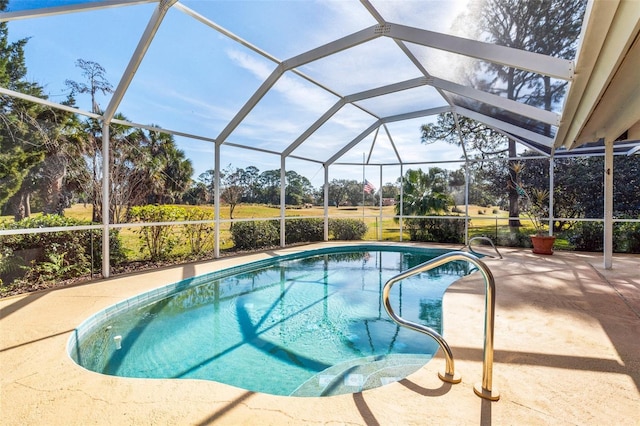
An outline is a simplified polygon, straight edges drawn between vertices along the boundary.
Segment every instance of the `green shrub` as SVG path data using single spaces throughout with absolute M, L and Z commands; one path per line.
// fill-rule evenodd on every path
M 286 244 L 291 244 L 301 242 L 310 242 L 323 241 L 324 237 L 324 220 L 319 218 L 302 218 L 300 219 L 291 219 L 286 221 Z
M 417 219 L 406 219 L 405 222 L 409 231 L 410 239 L 414 241 L 433 242 L 460 243 L 464 243 L 464 231 L 465 227 L 464 220 L 450 219 L 443 219 L 423 218 Z
M 234 243 L 234 247 L 239 250 L 249 250 L 270 247 L 279 245 L 280 238 L 279 221 L 269 220 L 271 221 L 259 221 L 237 222 L 234 225 L 232 231 L 232 238 Z
M 505 235 L 499 235 L 497 245 L 502 246 L 511 247 L 515 247 L 532 248 L 532 244 L 530 236 L 530 233 L 518 231 L 514 233 L 508 233 Z
M 96 230 L 91 231 L 87 231 L 87 237 L 88 251 L 93 253 L 93 268 L 95 272 L 101 270 L 102 262 L 102 231 Z M 110 229 L 109 234 L 110 265 L 116 265 L 121 264 L 127 260 L 124 247 L 123 248 L 118 229 Z M 90 240 L 93 236 L 93 242 Z
M 13 257 L 20 258 L 7 261 L 26 264 L 29 268 L 23 268 L 25 275 L 13 277 L 40 282 L 74 277 L 90 272 L 90 238 L 87 238 L 90 231 L 72 231 L 70 232 L 56 232 L 7 236 L 3 241 L 3 245 L 10 249 Z M 85 225 L 89 223 L 54 215 L 45 215 L 33 218 L 27 218 L 9 225 L 8 228 L 18 229 L 23 228 L 35 228 L 58 227 L 80 225 Z
M 151 260 L 156 260 L 165 259 L 169 257 L 173 249 L 179 242 L 179 237 L 173 231 L 175 225 L 153 225 L 140 228 L 133 232 L 139 234 L 142 244 L 140 248 L 141 252 L 148 252 Z M 146 205 L 144 206 L 135 206 L 130 209 L 131 218 L 135 221 L 144 222 L 166 222 L 182 220 L 185 216 L 185 208 L 167 205 Z
M 213 248 L 214 225 L 207 223 L 198 223 L 194 224 L 184 225 L 184 231 L 183 233 L 189 246 L 191 254 L 197 255 L 202 254 Z M 200 221 L 210 219 L 210 213 L 206 210 L 197 207 L 187 209 L 185 213 L 184 220 L 191 221 Z
M 603 233 L 603 224 L 599 222 L 578 222 L 572 230 L 568 240 L 575 248 L 575 250 L 584 251 L 602 251 L 604 246 Z
M 273 220 L 271 221 L 260 221 L 236 222 L 231 230 L 235 248 L 242 250 L 248 250 L 276 246 L 280 244 L 280 230 L 279 221 Z M 322 241 L 324 237 L 324 219 L 312 218 L 301 218 L 299 219 L 291 219 L 286 221 L 286 245 L 300 242 L 307 242 Z M 362 221 L 353 219 L 329 219 L 329 231 L 333 239 L 340 240 L 353 240 L 362 239 L 367 231 L 367 226 Z
M 614 226 L 614 251 L 630 253 L 640 253 L 640 223 L 634 222 L 627 223 L 619 223 Z
M 100 270 L 101 262 L 102 232 L 94 230 L 83 230 L 81 231 L 63 231 L 33 234 L 10 235 L 2 237 L 2 255 L 0 273 L 5 284 L 18 279 L 40 282 L 72 278 L 86 274 L 90 272 L 92 258 L 94 270 Z M 0 225 L 5 229 L 21 229 L 78 226 L 91 224 L 89 222 L 57 215 L 44 215 L 28 218 L 12 223 L 7 223 Z M 125 257 L 120 242 L 118 230 L 110 230 L 110 237 L 111 263 L 115 264 L 123 261 Z
M 368 229 L 366 224 L 360 220 L 352 219 L 329 219 L 329 232 L 335 240 L 362 240 Z
M 22 257 L 14 255 L 13 250 L 5 245 L 4 244 L 0 246 L 0 289 L 3 289 L 5 285 L 9 285 L 17 278 L 24 276 L 25 274 L 30 268 L 29 264 Z
M 571 230 L 567 231 L 569 235 L 568 239 L 573 246 L 575 250 L 584 251 L 603 251 L 604 245 L 604 224 L 601 222 L 578 222 Z M 620 253 L 640 253 L 640 223 L 631 222 L 629 223 L 620 223 L 614 224 L 613 231 L 613 251 Z

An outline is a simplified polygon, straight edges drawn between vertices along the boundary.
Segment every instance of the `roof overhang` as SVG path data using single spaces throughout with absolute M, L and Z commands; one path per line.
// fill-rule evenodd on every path
M 574 148 L 584 144 L 602 139 L 606 141 L 614 141 L 640 121 L 640 43 L 639 39 L 640 25 L 640 0 L 608 0 L 606 1 L 590 1 L 586 11 L 583 32 L 576 62 L 576 72 L 567 97 L 561 124 L 556 138 L 555 147 Z

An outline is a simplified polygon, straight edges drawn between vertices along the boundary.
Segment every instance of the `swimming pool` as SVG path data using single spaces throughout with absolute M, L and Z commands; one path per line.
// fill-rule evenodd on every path
M 203 379 L 217 381 L 253 391 L 279 395 L 318 396 L 357 392 L 406 377 L 426 363 L 438 349 L 436 342 L 427 337 L 398 326 L 388 317 L 381 302 L 380 293 L 385 282 L 394 275 L 446 252 L 442 250 L 372 245 L 321 249 L 259 261 L 178 282 L 121 302 L 91 317 L 77 328 L 68 345 L 69 354 L 80 366 L 99 373 L 126 377 Z M 393 290 L 391 297 L 394 310 L 407 319 L 442 331 L 442 295 L 448 286 L 471 269 L 467 262 L 453 262 L 444 266 L 402 281 Z

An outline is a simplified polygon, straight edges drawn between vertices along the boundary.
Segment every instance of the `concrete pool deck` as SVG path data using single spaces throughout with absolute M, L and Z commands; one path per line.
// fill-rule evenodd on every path
M 448 289 L 443 302 L 444 337 L 451 347 L 462 382 L 453 386 L 440 381 L 436 373 L 445 368 L 442 352 L 414 374 L 398 382 L 360 393 L 320 398 L 282 397 L 256 393 L 213 382 L 194 380 L 133 379 L 100 375 L 77 366 L 65 352 L 69 336 L 82 321 L 108 306 L 152 288 L 193 276 L 282 253 L 341 244 L 324 243 L 227 258 L 112 278 L 80 285 L 0 299 L 0 421 L 1 425 L 315 425 L 525 424 L 530 425 L 640 425 L 640 256 L 615 255 L 611 271 L 602 269 L 602 254 L 558 252 L 551 256 L 533 255 L 530 250 L 499 248 L 505 259 L 485 259 L 497 282 L 493 377 L 493 389 L 501 392 L 499 402 L 486 401 L 474 395 L 473 385 L 482 379 L 484 312 L 484 280 L 478 272 L 456 282 Z

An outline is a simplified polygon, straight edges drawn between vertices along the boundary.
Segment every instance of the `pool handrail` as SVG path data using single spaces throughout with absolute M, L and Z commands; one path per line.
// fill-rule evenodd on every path
M 493 401 L 497 401 L 500 396 L 498 391 L 492 388 L 493 352 L 493 345 L 495 310 L 495 281 L 491 272 L 485 263 L 472 254 L 460 251 L 455 251 L 444 254 L 403 272 L 393 277 L 386 282 L 383 288 L 382 299 L 384 307 L 391 318 L 400 325 L 431 336 L 442 347 L 446 361 L 446 368 L 444 373 L 437 373 L 441 380 L 451 383 L 459 383 L 461 379 L 454 371 L 454 361 L 450 347 L 441 335 L 431 328 L 402 318 L 395 314 L 390 304 L 389 293 L 394 284 L 402 280 L 456 260 L 465 260 L 477 267 L 484 277 L 486 294 L 485 301 L 485 323 L 482 383 L 474 384 L 474 391 L 479 397 Z
M 469 239 L 467 243 L 461 250 L 468 248 L 471 253 L 474 254 L 481 254 L 477 252 L 471 247 L 471 242 L 477 240 L 487 241 L 493 248 L 497 254 L 500 259 L 503 259 L 503 257 L 491 239 L 487 237 L 483 236 L 477 236 L 470 239 Z M 494 257 L 491 255 L 487 255 L 485 256 Z

